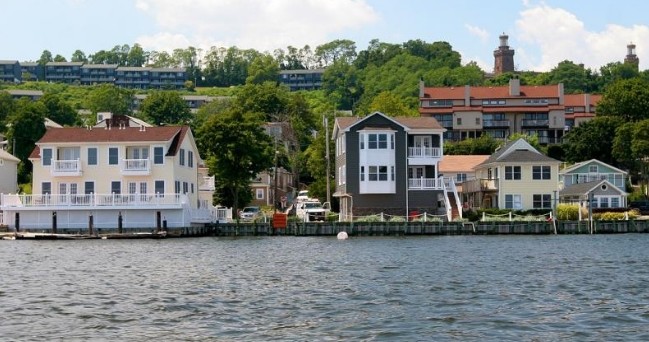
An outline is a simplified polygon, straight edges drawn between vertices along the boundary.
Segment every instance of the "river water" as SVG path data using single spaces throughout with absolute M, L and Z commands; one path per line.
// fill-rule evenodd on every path
M 649 234 L 615 235 L 399 237 L 363 237 L 340 241 L 330 237 L 195 238 L 152 240 L 0 241 L 0 341 L 102 340 L 127 341 L 417 341 L 473 340 L 552 341 L 560 340 L 609 341 L 649 340 Z

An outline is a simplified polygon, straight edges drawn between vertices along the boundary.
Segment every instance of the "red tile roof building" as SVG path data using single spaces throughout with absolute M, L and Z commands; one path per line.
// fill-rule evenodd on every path
M 451 142 L 478 137 L 485 133 L 497 139 L 505 139 L 515 133 L 537 135 L 541 144 L 560 143 L 564 134 L 569 128 L 593 117 L 595 112 L 595 107 L 601 96 L 588 94 L 564 95 L 563 84 L 536 86 L 521 85 L 519 78 L 510 79 L 509 86 L 453 87 L 426 87 L 420 81 L 419 110 L 421 116 L 435 118 L 447 131 L 443 137 Z

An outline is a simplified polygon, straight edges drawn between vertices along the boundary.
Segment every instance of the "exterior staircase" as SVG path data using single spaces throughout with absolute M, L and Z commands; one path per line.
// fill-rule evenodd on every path
M 448 197 L 451 210 L 451 220 L 455 220 L 457 218 L 461 218 L 460 212 L 461 208 L 458 208 L 457 202 L 456 199 L 456 194 L 453 192 L 449 191 L 447 195 Z

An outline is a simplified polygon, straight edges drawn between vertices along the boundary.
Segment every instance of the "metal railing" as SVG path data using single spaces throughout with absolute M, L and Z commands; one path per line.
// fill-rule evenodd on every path
M 140 207 L 144 208 L 148 207 L 163 206 L 182 206 L 188 204 L 188 197 L 183 194 L 168 193 L 162 194 L 113 194 L 66 194 L 62 195 L 48 194 L 27 195 L 21 194 L 2 194 L 2 206 L 6 208 L 11 207 L 29 207 L 33 208 L 44 207 L 58 207 L 63 206 L 86 207 L 109 207 L 113 206 Z

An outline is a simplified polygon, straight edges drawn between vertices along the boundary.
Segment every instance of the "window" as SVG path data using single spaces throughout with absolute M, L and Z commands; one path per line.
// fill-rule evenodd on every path
M 505 179 L 508 180 L 520 180 L 521 178 L 521 167 L 519 166 L 506 166 L 505 169 Z
M 188 167 L 193 168 L 194 162 L 194 156 L 193 151 L 188 151 Z
M 386 166 L 369 166 L 369 173 L 368 177 L 369 181 L 387 181 L 388 179 L 388 167 Z
M 93 147 L 89 148 L 88 147 L 87 154 L 88 154 L 87 159 L 88 165 L 96 165 L 98 164 L 97 157 L 97 148 Z
M 480 118 L 478 117 L 475 118 L 475 123 L 476 125 L 480 125 Z
M 164 181 L 160 180 L 156 180 L 154 185 L 155 189 L 155 193 L 160 194 L 164 194 L 165 192 L 165 188 Z
M 607 197 L 600 197 L 599 200 L 599 207 L 602 208 L 608 208 L 609 206 L 609 198 Z
M 94 187 L 94 182 L 92 181 L 86 181 L 84 184 L 84 192 L 86 195 L 91 194 L 95 192 Z
M 180 181 L 175 181 L 174 184 L 175 185 L 174 189 L 176 194 L 179 194 L 181 191 L 181 185 Z
M 589 173 L 598 173 L 598 166 L 596 165 L 590 165 L 589 168 Z
M 185 164 L 185 150 L 181 148 L 179 154 L 179 164 L 182 166 L 186 165 Z
M 388 147 L 388 134 L 368 134 L 368 149 L 387 149 Z
M 618 197 L 611 197 L 611 207 L 614 208 L 619 208 L 620 206 L 620 198 Z
M 507 194 L 505 196 L 505 208 L 510 209 L 522 209 L 521 195 L 517 195 Z
M 395 167 L 393 166 L 391 166 L 391 181 L 395 181 Z
M 48 148 L 44 148 L 42 151 L 42 165 L 45 166 L 49 166 L 51 165 L 52 157 L 52 149 Z
M 456 182 L 458 182 L 458 183 L 466 181 L 467 175 L 464 173 L 460 173 L 456 174 Z
M 121 182 L 119 181 L 112 181 L 111 184 L 111 193 L 117 194 L 121 194 Z
M 154 147 L 154 164 L 162 164 L 164 163 L 163 148 L 164 147 Z
M 42 182 L 42 194 L 51 194 L 51 183 L 49 182 Z
M 551 200 L 551 195 L 549 194 L 534 194 L 533 197 L 533 208 L 538 209 L 549 209 L 552 207 Z
M 264 199 L 264 189 L 256 189 L 256 199 L 260 200 L 263 199 Z
M 359 137 L 360 144 L 360 148 L 361 150 L 365 148 L 365 138 L 364 134 L 360 134 Z
M 549 166 L 533 166 L 532 169 L 532 175 L 534 180 L 547 180 L 551 179 L 551 167 Z
M 118 163 L 118 148 L 112 147 L 110 148 L 109 149 L 109 165 L 117 165 Z
M 362 166 L 360 168 L 360 182 L 365 181 L 365 168 L 366 167 Z
M 456 124 L 458 125 L 462 125 L 462 118 L 458 117 L 457 119 L 456 117 Z
M 188 183 L 189 182 L 183 182 L 183 194 L 187 194 L 189 192 Z
M 392 134 L 390 134 L 390 143 L 391 147 L 390 147 L 393 151 L 395 147 L 394 139 L 394 135 Z

